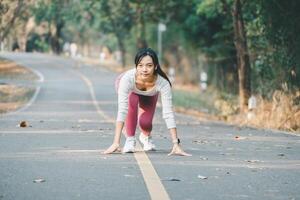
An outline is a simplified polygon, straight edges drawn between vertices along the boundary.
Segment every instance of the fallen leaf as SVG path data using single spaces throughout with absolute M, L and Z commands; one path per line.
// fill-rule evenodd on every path
M 23 127 L 23 128 L 28 126 L 27 122 L 25 121 L 21 121 L 19 125 L 19 127 Z
M 162 181 L 171 181 L 178 182 L 182 180 L 174 178 L 171 178 L 167 179 L 162 179 Z
M 246 162 L 251 163 L 257 163 L 262 161 L 259 160 L 246 160 Z
M 208 158 L 204 157 L 200 157 L 200 160 L 208 160 Z
M 237 136 L 236 135 L 234 139 L 237 140 L 242 140 L 247 138 L 245 137 Z
M 33 181 L 35 183 L 41 183 L 46 181 L 46 180 L 42 178 L 38 178 Z
M 193 143 L 200 144 L 207 144 L 209 142 L 205 140 L 193 140 Z
M 136 177 L 134 175 L 126 174 L 123 176 L 130 178 Z
M 198 175 L 198 178 L 201 179 L 208 179 L 208 177 L 200 175 Z

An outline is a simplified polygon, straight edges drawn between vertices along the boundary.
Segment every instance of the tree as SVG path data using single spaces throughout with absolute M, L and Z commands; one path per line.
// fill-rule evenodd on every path
M 242 5 L 240 0 L 207 1 L 203 0 L 199 5 L 199 13 L 204 13 L 211 18 L 215 19 L 219 17 L 219 16 L 223 16 L 223 20 L 220 21 L 224 23 L 221 27 L 221 30 L 217 30 L 217 32 L 213 34 L 217 35 L 223 32 L 227 35 L 228 33 L 232 35 L 229 41 L 234 44 L 236 55 L 236 63 L 238 71 L 239 93 L 239 99 L 240 111 L 244 112 L 247 108 L 248 100 L 251 94 L 251 77 L 250 62 L 247 44 L 247 39 L 245 27 L 243 18 Z M 230 56 L 232 52 L 229 47 L 226 54 Z M 223 51 L 220 49 L 215 49 L 217 54 Z M 232 17 L 230 21 L 228 19 L 229 14 L 232 14 Z M 220 41 L 214 45 L 222 43 Z M 230 27 L 231 30 L 226 29 Z M 227 26 L 231 23 L 231 26 Z
M 119 49 L 121 53 L 122 61 L 122 66 L 125 66 L 126 62 L 126 48 L 124 43 L 129 34 L 131 29 L 133 25 L 131 9 L 130 9 L 128 0 L 123 0 L 119 1 L 113 0 L 110 1 L 102 0 L 99 1 L 93 0 L 91 6 L 93 11 L 91 13 L 97 24 L 97 29 L 102 32 L 108 34 L 112 33 L 116 36 L 118 44 Z
M 0 1 L 0 42 L 1 44 L 6 37 L 13 26 L 16 20 L 20 15 L 22 12 L 23 7 L 24 9 L 24 1 L 22 0 L 13 0 L 15 1 L 7 0 L 1 1 L 3 0 Z
M 67 0 L 38 0 L 36 4 L 36 6 L 33 10 L 37 24 L 41 24 L 41 23 L 46 21 L 48 24 L 48 32 L 49 38 L 48 42 L 52 49 L 54 53 L 59 54 L 60 54 L 62 50 L 61 46 L 62 30 L 65 25 L 65 17 L 69 3 L 69 1 Z
M 271 48 L 272 54 L 269 58 L 269 63 L 272 67 L 274 75 L 273 77 L 276 81 L 276 86 L 287 85 L 288 89 L 292 89 L 299 92 L 300 84 L 300 33 L 299 35 L 300 29 L 299 23 L 300 17 L 299 11 L 300 5 L 300 1 L 296 0 L 285 1 L 275 0 L 270 1 L 272 2 L 259 1 L 261 7 L 261 11 L 260 16 L 263 26 L 264 33 L 266 38 L 269 43 Z
M 251 76 L 251 72 L 249 56 L 247 44 L 247 42 L 245 30 L 242 10 L 242 6 L 240 0 L 235 0 L 234 3 L 233 13 L 234 35 L 235 40 L 234 43 L 236 48 L 237 56 L 238 73 L 239 77 L 239 94 L 240 110 L 242 111 L 246 111 L 248 104 L 248 99 L 250 98 L 251 94 L 251 82 L 250 78 Z

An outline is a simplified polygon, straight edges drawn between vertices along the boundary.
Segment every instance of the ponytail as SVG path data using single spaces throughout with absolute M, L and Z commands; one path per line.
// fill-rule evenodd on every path
M 159 65 L 158 63 L 157 69 L 154 71 L 168 81 L 171 87 L 172 87 L 171 81 L 169 79 L 166 74 L 161 68 Z

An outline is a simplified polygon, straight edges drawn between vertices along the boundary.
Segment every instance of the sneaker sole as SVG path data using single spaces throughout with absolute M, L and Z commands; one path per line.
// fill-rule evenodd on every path
M 150 149 L 142 149 L 145 151 L 156 151 L 156 149 L 152 148 Z
M 126 151 L 122 151 L 122 153 L 135 153 L 135 150 L 128 150 Z

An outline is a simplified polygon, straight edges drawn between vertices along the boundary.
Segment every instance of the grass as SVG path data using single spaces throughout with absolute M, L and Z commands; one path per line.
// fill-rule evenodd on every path
M 257 100 L 257 107 L 253 111 L 245 113 L 238 113 L 238 97 L 226 94 L 222 94 L 219 92 L 210 88 L 205 92 L 201 92 L 194 87 L 185 88 L 173 88 L 173 102 L 174 106 L 177 111 L 198 116 L 203 119 L 222 120 L 234 125 L 243 126 L 249 126 L 259 128 L 282 130 L 296 133 L 300 133 L 300 91 L 294 94 L 287 94 L 281 91 L 275 91 L 272 100 L 268 100 L 264 99 L 260 96 L 256 96 Z M 204 112 L 207 115 L 203 115 Z
M 300 132 L 300 91 L 293 94 L 288 94 L 281 91 L 274 91 L 272 100 L 268 100 L 264 99 L 260 96 L 257 96 L 257 107 L 252 111 L 251 116 L 247 115 L 239 115 L 231 116 L 231 121 L 233 122 L 256 127 L 261 128 L 283 130 L 293 132 Z
M 38 78 L 33 72 L 28 69 L 24 67 L 20 66 L 13 62 L 2 58 L 0 56 L 0 79 L 9 79 L 28 80 L 37 80 Z
M 34 93 L 35 89 L 31 87 L 26 87 L 26 86 L 11 84 L 15 81 L 24 80 L 28 81 L 32 81 L 37 80 L 37 76 L 26 68 L 22 67 L 11 61 L 4 59 L 0 58 L 0 110 L 0 114 L 16 110 L 21 107 L 29 101 Z M 6 78 L 10 80 L 10 84 L 5 83 Z
M 35 90 L 32 88 L 25 87 L 12 85 L 0 85 L 0 113 L 4 113 L 16 110 L 18 109 L 28 102 L 31 98 L 34 93 Z
M 182 107 L 188 109 L 194 110 L 210 114 L 217 114 L 218 110 L 214 107 L 212 99 L 213 98 L 211 93 L 207 92 L 202 92 L 194 90 L 195 91 L 190 91 L 182 89 L 174 89 L 173 92 L 173 103 L 175 107 Z

